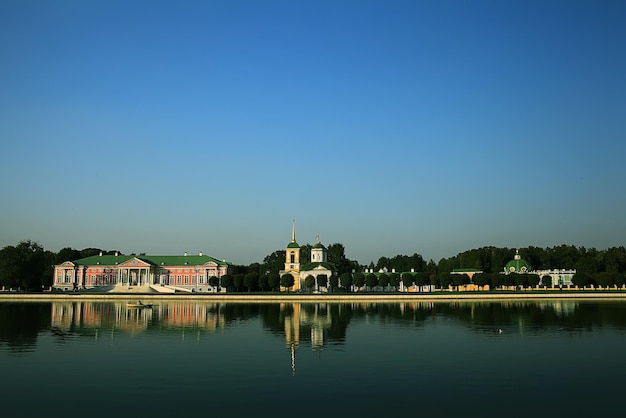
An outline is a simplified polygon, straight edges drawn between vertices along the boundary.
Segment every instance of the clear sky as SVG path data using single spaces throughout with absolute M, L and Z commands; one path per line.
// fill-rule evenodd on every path
M 602 249 L 626 244 L 626 1 L 523 0 L 250 1 L 2 0 L 0 10 L 0 248 L 30 238 L 50 250 L 92 247 L 153 254 L 176 254 L 200 252 L 241 264 L 256 262 L 290 242 L 292 219 L 296 219 L 298 243 L 314 243 L 318 232 L 323 244 L 343 243 L 348 257 L 365 264 L 384 256 L 419 253 L 435 260 L 486 245 L 508 247 L 572 245 Z

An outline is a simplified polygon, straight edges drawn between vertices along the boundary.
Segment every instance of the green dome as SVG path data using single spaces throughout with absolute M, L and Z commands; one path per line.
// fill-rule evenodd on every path
M 299 246 L 297 242 L 294 241 L 290 242 L 287 246 L 287 248 L 299 248 Z
M 318 242 L 311 248 L 320 249 L 325 249 L 324 245 L 319 242 Z
M 505 267 L 505 273 L 528 273 L 531 269 L 529 263 L 521 258 L 521 256 L 516 252 L 514 259 L 508 262 Z

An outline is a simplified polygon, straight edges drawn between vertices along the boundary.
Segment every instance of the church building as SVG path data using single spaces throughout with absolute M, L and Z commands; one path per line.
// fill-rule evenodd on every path
M 316 238 L 316 244 L 311 248 L 310 261 L 302 265 L 300 259 L 300 247 L 296 240 L 295 221 L 292 226 L 292 238 L 286 248 L 285 269 L 280 271 L 280 276 L 287 274 L 291 274 L 294 278 L 294 286 L 290 289 L 293 291 L 300 291 L 306 289 L 305 281 L 310 275 L 315 281 L 315 289 L 325 292 L 328 290 L 329 282 L 331 276 L 335 270 L 333 264 L 328 261 L 327 249 L 320 241 L 319 234 Z M 320 286 L 320 279 L 325 276 L 326 282 L 325 286 Z

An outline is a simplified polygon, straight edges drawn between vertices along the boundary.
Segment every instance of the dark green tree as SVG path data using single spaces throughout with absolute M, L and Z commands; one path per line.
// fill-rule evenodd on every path
M 294 276 L 289 273 L 285 273 L 280 279 L 280 285 L 288 290 L 291 290 L 295 282 Z
M 449 273 L 441 273 L 438 278 L 440 287 L 445 290 L 446 289 L 453 283 L 452 275 Z
M 327 287 L 328 283 L 328 279 L 327 275 L 323 274 L 317 277 L 317 281 L 318 287 Z M 319 291 L 319 288 L 318 289 Z
M 427 272 L 418 272 L 415 276 L 415 283 L 418 288 L 418 291 L 421 291 L 423 286 L 429 284 L 429 278 L 430 274 Z
M 274 291 L 277 289 L 280 284 L 280 276 L 278 272 L 279 271 L 271 271 L 268 275 L 268 285 L 271 290 Z
M 233 286 L 235 289 L 235 291 L 240 292 L 244 284 L 244 279 L 245 275 L 242 273 L 238 273 L 240 274 L 234 274 L 233 277 Z
M 347 292 L 351 292 L 350 291 L 353 281 L 352 274 L 348 272 L 344 272 L 346 273 L 341 274 L 339 279 L 340 281 L 341 286 L 346 289 Z
M 380 273 L 378 277 L 378 285 L 382 287 L 384 291 L 388 290 L 387 288 L 389 285 L 389 276 L 385 273 Z
M 539 275 L 532 273 L 534 274 L 528 274 L 527 277 L 527 285 L 532 287 L 536 287 L 539 283 L 540 282 L 540 278 Z
M 458 290 L 458 287 L 462 285 L 468 284 L 470 283 L 470 279 L 468 275 L 464 273 L 465 274 L 451 274 L 453 283 L 456 287 Z
M 227 291 L 231 291 L 233 289 L 234 283 L 234 279 L 232 275 L 230 274 L 226 274 L 221 277 L 221 286 L 225 288 L 226 288 Z
M 366 275 L 366 284 L 370 290 L 373 290 L 378 284 L 378 278 L 374 273 L 370 273 Z
M 405 272 L 407 273 L 402 273 L 401 279 L 403 284 L 405 288 L 409 288 L 414 285 L 415 277 L 412 273 Z
M 576 272 L 572 278 L 572 284 L 577 285 L 575 286 L 583 287 L 588 285 L 592 283 L 592 278 L 588 273 L 580 272 Z
M 257 271 L 253 271 L 244 275 L 243 282 L 244 286 L 248 288 L 248 292 L 252 292 L 256 287 L 258 285 L 259 275 Z
M 268 274 L 270 273 L 274 273 L 278 274 L 280 270 L 284 268 L 286 257 L 286 250 L 278 250 L 269 255 L 265 257 L 262 264 L 260 268 L 262 273 Z M 277 283 L 276 287 L 279 285 Z
M 365 274 L 361 272 L 358 272 L 354 274 L 353 283 L 356 288 L 357 291 L 364 286 L 366 281 Z
M 549 275 L 544 275 L 543 277 L 542 275 L 541 282 L 542 286 L 547 287 L 551 287 L 552 285 L 552 277 Z
M 339 278 L 336 273 L 332 273 L 329 279 L 329 282 L 331 291 L 333 291 L 337 289 L 339 285 Z
M 429 281 L 430 285 L 435 287 L 441 286 L 440 283 L 439 278 L 440 274 L 438 273 L 431 273 L 429 276 Z
M 482 287 L 490 284 L 490 274 L 484 273 L 478 273 L 473 275 L 472 279 L 474 283 L 475 284 Z
M 208 280 L 209 285 L 216 289 L 219 288 L 220 283 L 220 279 L 219 278 L 215 276 L 211 276 Z
M 392 288 L 394 290 L 398 290 L 398 287 L 400 282 L 400 278 L 399 274 L 394 272 L 394 273 L 389 274 L 389 284 Z
M 492 290 L 502 286 L 504 282 L 504 277 L 506 277 L 507 276 L 501 273 L 491 273 L 490 278 L 491 286 L 490 286 Z
M 311 275 L 307 275 L 307 276 L 304 281 L 304 284 L 306 288 L 309 292 L 313 292 L 312 291 L 315 286 L 315 278 Z
M 25 291 L 42 291 L 44 271 L 45 271 L 46 256 L 42 246 L 35 242 L 28 240 L 20 242 L 17 246 L 8 246 L 0 250 L 0 284 L 6 288 L 19 289 Z

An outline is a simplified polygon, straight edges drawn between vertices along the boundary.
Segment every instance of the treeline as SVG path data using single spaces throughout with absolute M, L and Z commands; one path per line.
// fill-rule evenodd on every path
M 51 286 L 54 272 L 54 265 L 60 264 L 64 262 L 97 255 L 101 252 L 108 255 L 114 254 L 116 250 L 107 251 L 94 248 L 87 248 L 79 251 L 68 247 L 63 249 L 56 253 L 45 249 L 39 244 L 30 240 L 25 240 L 14 246 L 7 246 L 0 250 L 0 288 L 27 291 L 40 291 Z
M 533 270 L 562 269 L 575 269 L 579 272 L 589 274 L 604 272 L 626 272 L 626 249 L 622 246 L 600 250 L 593 248 L 578 247 L 571 245 L 561 245 L 553 247 L 543 248 L 530 246 L 518 249 L 521 258 L 527 261 Z M 490 247 L 469 250 L 461 253 L 456 256 L 439 260 L 438 267 L 438 272 L 449 272 L 455 269 L 476 269 L 488 273 L 496 273 L 502 271 L 507 262 L 513 259 L 516 249 Z
M 328 260 L 335 267 L 336 275 L 327 278 L 328 285 L 341 287 L 344 283 L 356 286 L 362 282 L 369 287 L 379 286 L 397 288 L 401 282 L 441 286 L 463 284 L 467 280 L 463 275 L 449 274 L 456 269 L 473 269 L 482 271 L 486 276 L 475 275 L 473 282 L 483 282 L 492 286 L 542 284 L 543 278 L 530 275 L 518 275 L 512 279 L 500 274 L 507 262 L 514 258 L 516 249 L 488 246 L 463 252 L 449 258 L 443 258 L 437 263 L 433 260 L 426 261 L 420 254 L 380 257 L 377 262 L 363 265 L 346 257 L 344 244 L 334 243 L 327 247 Z M 548 248 L 532 247 L 518 248 L 520 256 L 529 263 L 532 270 L 563 269 L 577 269 L 575 280 L 577 285 L 597 284 L 603 286 L 617 284 L 621 281 L 616 273 L 626 274 L 626 249 L 622 246 L 601 250 L 570 245 L 562 245 Z M 68 247 L 64 248 L 57 253 L 46 250 L 36 242 L 25 240 L 14 246 L 8 246 L 0 250 L 0 288 L 37 291 L 52 285 L 53 265 L 99 254 L 114 254 L 118 250 L 102 250 L 94 247 L 78 250 Z M 249 265 L 235 265 L 231 274 L 226 277 L 226 287 L 240 291 L 271 290 L 281 285 L 279 271 L 285 268 L 285 250 L 278 250 L 266 256 L 261 263 L 253 263 Z M 312 246 L 307 244 L 300 247 L 300 261 L 304 266 L 309 262 Z M 375 284 L 371 271 L 384 273 L 381 284 Z M 398 273 L 407 272 L 402 278 Z M 508 283 L 515 279 L 518 283 Z

